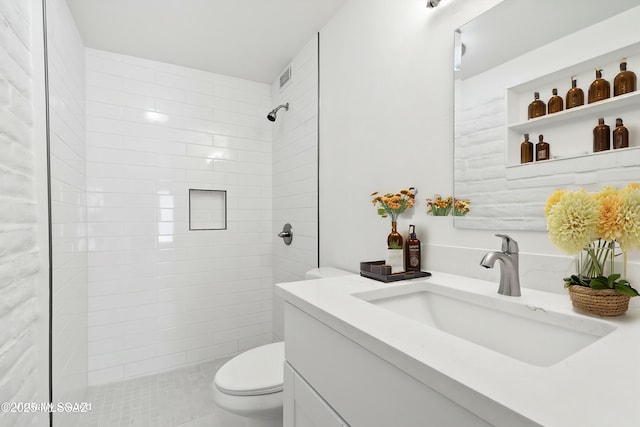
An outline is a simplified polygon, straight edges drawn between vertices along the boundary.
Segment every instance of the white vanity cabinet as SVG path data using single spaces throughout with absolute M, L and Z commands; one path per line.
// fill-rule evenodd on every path
M 285 353 L 287 378 L 284 393 L 286 426 L 415 427 L 464 427 L 485 426 L 508 427 L 575 427 L 596 426 L 637 427 L 640 402 L 640 372 L 619 364 L 597 364 L 613 354 L 626 354 L 630 360 L 640 360 L 640 346 L 634 338 L 640 336 L 640 308 L 632 304 L 623 319 L 594 319 L 575 312 L 567 296 L 524 288 L 520 298 L 497 295 L 497 283 L 432 271 L 432 277 L 391 284 L 376 282 L 357 275 L 277 284 L 276 292 L 285 302 Z M 515 334 L 531 335 L 534 324 L 521 322 L 526 318 L 541 322 L 540 326 L 566 329 L 574 339 L 588 334 L 600 336 L 595 341 L 549 364 L 531 363 L 505 351 L 507 347 L 486 347 L 487 341 L 471 341 L 481 336 L 467 337 L 442 329 L 452 320 L 460 320 L 459 325 L 482 325 L 492 331 L 498 341 L 526 351 L 528 343 L 510 339 Z M 474 313 L 471 307 L 452 305 L 438 299 L 430 299 L 428 305 L 401 306 L 415 314 L 416 309 L 443 311 L 454 317 L 439 325 L 430 325 L 417 318 L 402 315 L 381 302 L 396 296 L 418 295 L 422 291 L 488 308 L 504 319 L 504 327 L 487 322 L 486 313 Z M 584 396 L 598 395 L 603 390 L 624 390 L 615 397 L 620 401 L 614 412 L 604 405 L 584 405 Z M 549 334 L 546 347 L 566 347 L 565 343 Z M 541 345 L 537 342 L 530 350 L 539 350 Z
M 289 364 L 285 361 L 284 372 L 284 413 L 283 415 L 284 427 L 350 427 L 340 417 Z
M 400 426 L 405 427 L 444 426 L 487 427 L 491 424 L 375 354 L 290 303 L 285 303 L 285 359 L 284 427 L 329 427 L 333 426 L 374 427 Z M 510 418 L 509 426 L 531 425 L 516 418 Z M 435 374 L 436 383 L 442 383 L 443 378 Z M 449 386 L 457 389 L 456 383 Z

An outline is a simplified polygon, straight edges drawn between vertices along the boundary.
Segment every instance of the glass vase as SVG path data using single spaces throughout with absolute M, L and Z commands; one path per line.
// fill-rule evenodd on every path
M 598 240 L 588 245 L 581 251 L 577 260 L 577 274 L 582 278 L 587 280 L 603 276 L 607 277 L 612 274 L 620 274 L 623 280 L 626 275 L 626 258 L 618 243 L 614 241 Z
M 392 221 L 392 229 L 391 233 L 387 236 L 387 243 L 388 249 L 403 249 L 403 238 L 401 234 L 397 230 L 397 222 Z

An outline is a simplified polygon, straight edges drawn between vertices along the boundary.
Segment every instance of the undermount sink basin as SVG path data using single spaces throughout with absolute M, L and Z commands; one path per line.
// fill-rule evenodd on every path
M 524 304 L 516 297 L 508 300 L 503 297 L 492 297 L 468 292 L 434 283 L 419 282 L 402 286 L 357 293 L 353 296 L 409 319 L 413 320 L 521 361 L 538 366 L 550 366 L 568 357 L 613 331 L 615 326 L 605 322 L 583 316 L 572 316 Z

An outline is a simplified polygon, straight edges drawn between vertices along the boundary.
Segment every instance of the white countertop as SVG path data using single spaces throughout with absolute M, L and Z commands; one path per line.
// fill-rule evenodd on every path
M 573 309 L 568 295 L 555 294 L 523 288 L 521 298 L 498 295 L 496 283 L 432 271 L 432 277 L 386 284 L 356 275 L 278 284 L 275 292 L 287 301 L 434 389 L 488 420 L 499 422 L 499 415 L 492 414 L 471 390 L 545 427 L 595 426 L 600 427 L 640 426 L 640 307 L 632 305 L 625 315 L 614 318 L 601 318 L 582 315 Z M 363 291 L 406 286 L 416 282 L 434 282 L 472 293 L 512 301 L 516 299 L 523 304 L 573 316 L 578 321 L 586 317 L 614 325 L 617 329 L 597 341 L 554 365 L 546 367 L 535 366 L 512 358 L 376 306 L 351 295 Z

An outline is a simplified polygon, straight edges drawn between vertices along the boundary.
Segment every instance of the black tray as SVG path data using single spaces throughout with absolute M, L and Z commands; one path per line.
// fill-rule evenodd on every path
M 380 281 L 385 283 L 431 276 L 431 273 L 424 271 L 413 271 L 391 274 L 391 266 L 385 265 L 385 261 L 374 261 L 370 262 L 360 262 L 360 275 L 369 278 Z

